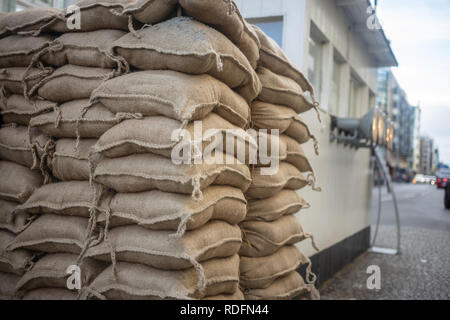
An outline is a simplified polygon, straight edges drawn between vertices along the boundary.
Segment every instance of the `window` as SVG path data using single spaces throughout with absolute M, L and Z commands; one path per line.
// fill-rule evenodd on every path
M 275 40 L 277 44 L 281 47 L 283 46 L 283 18 L 281 17 L 269 17 L 271 18 L 253 19 L 248 19 L 249 23 L 253 24 L 257 26 L 262 30 L 270 37 Z
M 350 82 L 349 106 L 349 117 L 360 117 L 361 115 L 362 102 L 361 99 L 361 89 L 362 85 L 360 81 L 353 75 L 351 75 Z
M 311 83 L 315 89 L 317 97 L 320 98 L 322 90 L 322 62 L 323 56 L 322 58 L 323 45 L 319 42 L 315 40 L 311 37 L 309 40 L 309 48 L 308 65 L 308 69 L 307 76 L 308 74 L 308 79 Z
M 339 114 L 340 90 L 341 90 L 341 63 L 335 58 L 333 62 L 333 72 L 331 88 L 330 109 L 329 107 L 330 113 L 335 115 Z

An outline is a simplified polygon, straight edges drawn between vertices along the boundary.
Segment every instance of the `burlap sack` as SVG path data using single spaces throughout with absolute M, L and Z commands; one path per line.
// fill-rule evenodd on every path
M 26 249 L 34 251 L 49 253 L 68 253 L 79 254 L 84 245 L 88 223 L 88 219 L 79 217 L 69 216 L 63 216 L 51 214 L 46 214 L 39 217 L 27 228 L 12 241 L 8 246 L 8 250 Z
M 17 126 L 13 124 L 9 124 L 0 128 L 0 159 L 9 161 L 31 168 L 38 165 L 38 160 L 44 155 L 47 143 L 52 143 L 49 138 L 36 129 L 31 129 L 29 132 L 27 126 Z
M 52 70 L 40 70 L 36 68 L 31 68 L 27 74 L 31 78 L 24 81 L 25 72 L 27 68 L 21 67 L 11 67 L 13 68 L 0 69 L 0 88 L 3 87 L 8 93 L 13 94 L 23 95 L 25 90 L 24 83 L 29 88 L 35 85 L 39 82 L 40 77 L 50 74 Z
M 20 278 L 18 275 L 0 272 L 0 300 L 14 300 L 19 298 L 17 296 L 16 285 Z
M 270 198 L 259 200 L 250 200 L 248 204 L 248 211 L 246 220 L 251 221 L 264 221 L 269 222 L 274 221 L 283 216 L 294 214 L 304 208 L 308 208 L 309 204 L 293 190 L 282 190 Z
M 15 67 L 28 67 L 34 55 L 48 45 L 54 38 L 50 35 L 42 35 L 37 37 L 18 35 L 12 35 L 2 39 L 0 37 L 0 68 Z
M 4 123 L 14 123 L 26 126 L 28 126 L 30 119 L 43 113 L 50 112 L 57 104 L 48 101 L 38 100 L 33 102 L 29 102 L 25 99 L 23 95 L 13 94 L 7 100 L 5 104 L 0 104 L 1 114 Z
M 33 267 L 24 274 L 17 284 L 17 290 L 28 291 L 40 288 L 54 288 L 67 289 L 67 279 L 69 276 L 67 270 L 69 266 L 77 266 L 80 268 L 81 284 L 82 287 L 89 285 L 106 267 L 104 263 L 90 259 L 84 259 L 81 263 L 77 265 L 78 256 L 76 255 L 64 253 L 59 253 L 55 254 L 49 254 L 44 256 L 35 263 L 34 263 Z
M 257 35 L 251 26 L 243 18 L 237 7 L 233 1 L 213 0 L 208 1 L 198 0 L 178 0 L 187 15 L 191 16 L 204 23 L 212 26 L 228 37 L 245 55 L 253 68 L 256 68 L 259 57 L 260 43 Z
M 8 13 L 7 15 L 0 17 L 0 37 L 3 37 L 9 34 L 13 34 L 21 32 L 34 31 L 37 33 L 41 31 L 57 31 L 52 29 L 52 27 L 56 21 L 64 21 L 64 12 L 55 8 L 34 8 L 21 11 Z
M 0 161 L 0 199 L 21 203 L 25 202 L 33 192 L 36 189 L 42 185 L 42 177 L 38 172 L 32 171 L 26 167 L 7 161 Z
M 26 250 L 19 249 L 12 251 L 8 251 L 7 246 L 14 240 L 16 236 L 8 231 L 0 230 L 0 272 L 10 273 L 20 275 L 24 273 L 29 266 L 33 258 L 33 254 Z
M 290 245 L 281 248 L 273 254 L 265 257 L 252 258 L 250 257 L 241 257 L 240 264 L 240 285 L 245 288 L 252 289 L 263 289 L 268 287 L 277 279 L 286 275 L 291 272 L 297 270 L 302 265 L 308 262 L 308 259 L 301 253 L 297 247 Z
M 272 254 L 284 246 L 297 243 L 311 237 L 309 234 L 305 233 L 297 218 L 292 215 L 284 216 L 272 222 L 254 221 L 246 221 L 240 224 L 244 237 L 242 246 L 239 252 L 241 256 L 252 257 L 264 257 Z
M 257 70 L 258 76 L 262 84 L 262 90 L 258 98 L 260 100 L 264 102 L 286 106 L 291 108 L 298 113 L 302 113 L 314 108 L 316 108 L 314 104 L 308 100 L 300 86 L 293 80 L 284 76 L 278 75 L 267 69 L 260 66 Z
M 70 65 L 66 65 L 57 69 L 50 75 L 44 78 L 29 90 L 28 94 L 31 96 L 37 91 L 39 96 L 46 100 L 62 103 L 78 99 L 88 99 L 94 89 L 98 87 L 113 71 L 112 69 L 86 67 Z
M 174 15 L 178 1 L 179 0 L 139 0 L 135 1 L 131 1 L 125 2 L 125 7 L 123 11 L 121 11 L 122 15 L 131 15 L 137 20 L 142 23 L 147 24 L 154 24 L 161 21 L 165 20 L 169 17 Z
M 200 165 L 180 164 L 174 164 L 171 159 L 152 154 L 138 154 L 120 158 L 110 159 L 106 158 L 101 160 L 96 167 L 94 173 L 94 180 L 118 192 L 124 193 L 149 191 L 157 189 L 162 191 L 188 194 L 192 193 L 194 197 L 201 198 L 201 191 L 210 185 L 226 185 L 238 188 L 245 192 L 248 188 L 251 181 L 250 173 L 248 168 L 245 164 L 236 163 L 236 159 L 226 154 L 214 154 L 224 159 L 234 163 L 232 164 L 216 164 L 210 160 L 215 160 L 214 155 L 205 159 Z
M 78 291 L 71 291 L 67 289 L 53 288 L 42 288 L 33 290 L 27 292 L 23 295 L 22 300 L 48 300 L 52 301 L 59 300 L 77 300 L 78 295 Z
M 240 127 L 244 127 L 249 123 L 250 109 L 245 100 L 223 83 L 207 75 L 190 75 L 168 70 L 156 70 L 134 72 L 106 81 L 92 93 L 92 99 L 99 100 L 113 113 L 125 112 L 140 113 L 146 116 L 162 115 L 176 120 L 183 121 L 201 120 L 209 113 L 213 111 L 223 118 Z
M 82 139 L 79 143 L 78 149 L 76 149 L 76 140 L 72 139 L 61 139 L 56 142 L 56 147 L 51 160 L 51 169 L 54 177 L 63 181 L 71 181 L 73 180 L 78 181 L 89 180 L 90 176 L 89 154 L 97 141 L 96 139 Z
M 213 144 L 216 138 L 223 142 L 220 146 L 219 142 L 215 150 L 228 153 L 237 157 L 238 153 L 238 149 L 245 151 L 245 159 L 249 159 L 249 154 L 256 154 L 258 149 L 257 141 L 256 141 L 242 129 L 233 125 L 221 117 L 214 113 L 209 113 L 200 123 L 181 123 L 179 121 L 160 116 L 148 117 L 141 120 L 127 120 L 105 132 L 98 141 L 93 150 L 107 157 L 114 158 L 126 156 L 141 153 L 153 153 L 170 159 L 175 148 L 186 142 L 193 145 L 196 138 L 194 128 L 201 126 L 201 136 L 197 137 L 204 143 L 199 144 L 204 152 L 208 146 Z M 182 130 L 190 137 L 188 138 L 174 134 Z M 228 138 L 234 142 L 231 147 L 227 146 Z M 187 149 L 188 155 L 191 155 L 191 150 Z
M 237 289 L 235 293 L 231 294 L 224 294 L 220 295 L 210 296 L 205 297 L 202 299 L 200 300 L 205 300 L 210 301 L 208 300 L 215 301 L 234 301 L 245 300 L 244 295 L 240 289 Z
M 108 29 L 110 30 L 100 30 L 80 33 L 74 32 L 66 33 L 55 39 L 51 46 L 51 51 L 41 57 L 42 59 L 51 65 L 59 67 L 68 64 L 87 67 L 110 68 L 116 68 L 120 62 L 110 54 L 110 47 L 113 42 L 126 34 L 124 31 Z
M 221 33 L 201 23 L 186 17 L 178 17 L 153 26 L 145 28 L 138 32 L 140 39 L 130 33 L 115 42 L 112 47 L 113 52 L 124 57 L 133 67 L 144 70 L 154 70 L 167 69 L 192 74 L 209 74 L 233 88 L 249 102 L 256 98 L 261 90 L 261 85 L 257 76 L 247 59 L 237 47 Z
M 0 200 L 0 229 L 6 230 L 12 233 L 17 234 L 24 230 L 28 226 L 31 221 L 30 216 L 26 213 L 22 213 L 14 214 L 14 210 L 15 211 L 18 204 L 10 201 Z
M 232 224 L 237 224 L 241 222 L 245 219 L 247 211 L 246 202 L 245 198 L 241 190 L 226 186 L 213 186 L 206 188 L 203 192 L 203 201 L 195 201 L 188 195 L 155 191 L 139 193 L 119 193 L 113 196 L 109 206 L 110 210 L 109 226 L 113 228 L 115 227 L 136 224 L 148 229 L 157 230 L 173 230 L 178 231 L 179 236 L 183 234 L 185 230 L 193 230 L 201 227 L 211 220 L 222 220 Z M 104 223 L 107 218 L 105 213 L 101 213 L 98 219 L 99 223 Z
M 253 199 L 265 199 L 273 196 L 282 190 L 282 189 L 297 190 L 301 189 L 309 184 L 309 182 L 296 167 L 286 162 L 280 162 L 278 172 L 273 175 L 261 175 L 261 168 L 255 168 L 252 172 L 252 183 L 246 193 L 246 197 Z
M 53 112 L 42 114 L 31 119 L 30 126 L 38 128 L 44 133 L 50 136 L 60 138 L 77 138 L 77 130 L 81 138 L 99 138 L 105 132 L 121 121 L 127 115 L 114 115 L 99 102 L 89 107 L 89 100 L 85 99 L 81 99 L 65 103 L 56 108 Z M 84 110 L 88 110 L 83 114 Z
M 285 134 L 293 138 L 298 142 L 302 144 L 307 142 L 312 139 L 315 143 L 315 147 L 317 150 L 317 142 L 315 137 L 311 133 L 308 127 L 301 119 L 293 109 L 283 106 L 271 104 L 260 101 L 254 101 L 251 106 L 252 116 L 252 122 L 255 127 L 261 129 L 276 129 L 280 130 L 280 134 Z
M 31 214 L 54 214 L 64 216 L 90 217 L 89 209 L 93 206 L 94 200 L 94 191 L 87 181 L 68 181 L 49 184 L 42 186 L 33 193 L 26 203 L 17 208 L 16 212 L 27 212 Z M 100 196 L 97 205 L 102 210 L 107 208 L 111 199 L 111 193 L 104 191 Z
M 297 141 L 290 137 L 286 135 L 280 135 L 280 139 L 287 147 L 287 153 L 286 162 L 293 164 L 298 170 L 303 173 L 308 172 L 313 172 L 313 169 L 308 159 L 305 154 L 301 145 Z
M 301 87 L 303 91 L 309 91 L 314 101 L 314 91 L 312 86 L 305 76 L 292 64 L 283 51 L 274 40 L 267 36 L 261 29 L 256 26 L 252 26 L 258 37 L 260 42 L 260 56 L 259 65 L 272 71 L 273 72 L 290 78 L 297 82 Z
M 290 300 L 302 294 L 306 293 L 310 290 L 300 275 L 296 271 L 292 271 L 292 272 L 280 278 L 275 281 L 268 287 L 264 289 L 248 289 L 244 291 L 244 293 L 246 300 Z
M 201 264 L 205 274 L 205 287 L 202 292 L 198 286 L 199 276 L 194 268 L 180 271 L 174 271 L 160 270 L 143 265 L 123 262 L 117 263 L 116 268 L 117 280 L 114 279 L 112 267 L 108 268 L 97 277 L 90 286 L 90 290 L 110 300 L 143 300 L 166 299 L 178 299 L 182 300 L 193 299 L 200 299 L 206 295 L 229 294 L 234 292 L 238 289 L 239 277 L 239 256 L 235 255 L 227 258 L 209 260 Z
M 152 267 L 165 270 L 180 270 L 195 267 L 200 270 L 199 262 L 203 262 L 215 258 L 220 258 L 232 256 L 238 252 L 242 241 L 240 228 L 221 221 L 212 221 L 198 229 L 186 232 L 182 237 L 173 237 L 173 232 L 149 230 L 138 226 L 129 226 L 113 228 L 108 234 L 107 239 L 100 244 L 89 249 L 85 257 L 91 257 L 103 261 L 111 262 L 111 252 L 113 251 L 117 261 L 143 264 Z

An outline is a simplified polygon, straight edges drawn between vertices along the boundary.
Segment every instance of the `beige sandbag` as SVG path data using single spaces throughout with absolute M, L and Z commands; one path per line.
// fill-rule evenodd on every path
M 0 272 L 10 273 L 20 275 L 24 273 L 29 266 L 33 258 L 33 254 L 27 250 L 19 249 L 11 251 L 7 248 L 10 243 L 14 240 L 16 236 L 8 231 L 0 230 Z
M 191 196 L 187 195 L 157 191 L 152 191 L 140 193 L 119 193 L 113 196 L 109 206 L 110 210 L 109 226 L 113 228 L 115 227 L 136 224 L 148 229 L 157 230 L 174 230 L 179 232 L 179 234 L 183 234 L 185 230 L 191 230 L 196 229 L 204 225 L 211 220 L 222 220 L 232 224 L 237 224 L 241 222 L 245 219 L 247 211 L 246 202 L 245 198 L 241 190 L 227 186 L 210 186 L 203 191 L 203 197 L 202 201 L 194 201 Z M 97 220 L 102 224 L 108 218 L 102 212 Z
M 302 278 L 296 271 L 292 271 L 292 272 L 278 279 L 272 283 L 269 287 L 262 289 L 248 289 L 244 291 L 244 293 L 246 300 L 290 300 L 302 294 L 309 292 L 310 288 L 307 286 Z
M 305 76 L 292 64 L 283 51 L 274 40 L 267 36 L 261 29 L 256 26 L 252 26 L 258 37 L 260 42 L 260 58 L 259 62 L 260 66 L 267 68 L 273 72 L 290 78 L 297 82 L 301 87 L 303 91 L 309 91 L 314 101 L 314 90 L 312 86 Z
M 167 69 L 192 74 L 209 74 L 233 88 L 250 103 L 261 91 L 261 85 L 255 72 L 246 58 L 236 46 L 221 33 L 191 18 L 183 17 L 178 17 L 138 31 L 139 38 L 130 33 L 115 42 L 112 47 L 113 52 L 124 57 L 132 66 L 142 70 L 154 70 Z
M 114 115 L 100 103 L 96 103 L 90 107 L 88 99 L 81 99 L 68 102 L 61 105 L 53 112 L 42 114 L 31 119 L 30 126 L 35 127 L 47 135 L 59 138 L 77 138 L 77 130 L 81 138 L 99 138 L 105 132 L 124 119 L 129 118 L 128 115 Z M 87 110 L 84 115 L 82 114 L 85 108 Z M 134 115 L 129 115 L 131 118 Z
M 131 15 L 137 20 L 142 23 L 147 24 L 154 24 L 161 21 L 165 20 L 169 17 L 175 14 L 176 7 L 178 3 L 178 0 L 138 0 L 134 1 L 125 2 L 125 7 L 123 11 L 121 11 L 122 15 Z
M 257 71 L 258 76 L 262 84 L 262 90 L 258 98 L 259 100 L 274 104 L 283 105 L 291 108 L 298 113 L 302 113 L 317 107 L 311 102 L 310 102 L 303 92 L 302 88 L 293 80 L 284 76 L 275 74 L 267 68 L 259 67 Z
M 19 213 L 13 214 L 18 205 L 17 203 L 3 200 L 0 200 L 0 229 L 6 230 L 12 233 L 17 234 L 24 230 L 28 226 L 31 221 L 30 216 L 26 213 Z
M 20 278 L 18 275 L 11 274 L 2 272 L 0 272 L 0 300 L 16 300 L 19 298 L 18 295 L 16 288 L 16 284 Z
M 284 189 L 273 196 L 262 200 L 250 200 L 248 204 L 248 211 L 246 220 L 251 221 L 264 221 L 268 222 L 276 220 L 283 216 L 294 214 L 301 210 L 309 207 L 308 203 L 294 191 Z
M 143 300 L 166 299 L 178 299 L 182 300 L 191 299 L 198 299 L 208 295 L 226 294 L 235 292 L 238 288 L 239 276 L 239 256 L 235 255 L 228 258 L 211 259 L 201 264 L 204 271 L 205 281 L 203 291 L 199 286 L 199 276 L 195 268 L 192 268 L 180 271 L 174 271 L 160 270 L 143 265 L 120 262 L 116 264 L 116 276 L 117 280 L 114 279 L 112 266 L 101 273 L 93 282 L 90 287 L 90 291 L 109 300 Z
M 139 113 L 145 116 L 162 115 L 182 122 L 202 119 L 208 114 L 213 111 L 223 118 L 240 127 L 244 127 L 249 123 L 250 110 L 246 101 L 223 83 L 208 75 L 191 75 L 169 70 L 150 70 L 129 73 L 109 80 L 101 84 L 92 94 L 92 99 L 101 101 L 112 113 Z
M 202 299 L 200 300 L 204 300 L 209 301 L 207 300 L 216 301 L 234 301 L 245 300 L 245 299 L 244 295 L 240 289 L 237 289 L 235 293 L 229 294 L 224 294 L 212 296 L 209 296 L 205 297 Z
M 23 295 L 22 300 L 48 300 L 52 301 L 61 300 L 77 300 L 78 295 L 78 291 L 72 291 L 67 289 L 55 288 L 41 288 L 33 290 L 27 292 Z
M 249 168 L 245 164 L 238 163 L 236 159 L 229 155 L 216 153 L 204 159 L 202 163 L 197 165 L 183 164 L 176 164 L 170 159 L 153 154 L 140 154 L 119 158 L 110 159 L 106 158 L 102 159 L 95 168 L 94 175 L 94 180 L 118 192 L 124 193 L 149 191 L 157 189 L 162 191 L 188 194 L 192 193 L 195 198 L 201 198 L 201 190 L 211 185 L 226 185 L 238 188 L 245 192 L 248 188 L 251 181 Z M 223 164 L 215 164 L 215 156 L 219 157 Z M 233 164 L 225 164 L 228 161 Z
M 29 90 L 28 95 L 33 96 L 37 90 L 39 96 L 46 100 L 62 103 L 78 99 L 88 99 L 94 89 L 98 87 L 102 82 L 112 74 L 113 70 L 104 68 L 95 68 L 70 65 L 66 65 L 57 69 L 50 75 L 44 78 Z
M 49 253 L 68 253 L 79 254 L 84 246 L 84 242 L 88 225 L 88 219 L 79 217 L 69 216 L 63 216 L 51 214 L 46 214 L 39 217 L 27 228 L 14 239 L 8 246 L 8 250 L 26 249 L 34 251 Z
M 33 264 L 33 267 L 24 274 L 17 284 L 17 290 L 28 291 L 40 288 L 54 288 L 67 289 L 67 280 L 69 276 L 67 270 L 69 266 L 77 266 L 80 268 L 81 284 L 82 287 L 89 285 L 106 267 L 104 263 L 90 259 L 84 259 L 81 264 L 77 264 L 78 255 L 63 253 L 47 254 Z
M 194 265 L 199 271 L 199 263 L 215 258 L 220 258 L 232 256 L 238 252 L 242 241 L 240 228 L 221 221 L 212 221 L 198 229 L 186 232 L 182 237 L 173 237 L 173 232 L 149 230 L 138 226 L 129 226 L 113 228 L 108 234 L 107 239 L 97 246 L 92 247 L 87 251 L 86 256 L 105 261 L 111 262 L 111 254 L 113 251 L 117 261 L 143 264 L 152 267 L 165 270 L 180 270 L 190 268 Z
M 54 38 L 50 35 L 43 35 L 35 37 L 23 35 L 11 35 L 0 40 L 0 68 L 15 67 L 28 67 L 32 60 L 33 56 L 47 46 Z
M 51 51 L 41 57 L 42 59 L 51 65 L 59 67 L 68 64 L 87 67 L 110 68 L 115 68 L 119 66 L 121 62 L 119 61 L 110 54 L 110 47 L 113 42 L 127 33 L 123 31 L 110 29 L 87 32 L 72 32 L 66 33 L 55 39 L 51 46 Z
M 1 104 L 0 105 L 3 122 L 7 124 L 12 123 L 28 126 L 31 118 L 39 115 L 43 113 L 49 112 L 53 110 L 57 104 L 49 101 L 39 100 L 34 101 L 30 102 L 25 99 L 23 95 L 13 94 L 7 100 L 5 105 Z
M 48 184 L 38 188 L 24 204 L 17 208 L 16 212 L 27 212 L 31 214 L 55 214 L 63 216 L 75 216 L 88 218 L 90 215 L 89 209 L 93 206 L 94 200 L 98 201 L 97 206 L 102 210 L 106 209 L 111 199 L 112 194 L 106 191 L 101 193 L 99 200 L 94 199 L 94 188 L 90 186 L 88 181 L 67 181 Z
M 37 172 L 31 170 L 24 166 L 7 161 L 0 161 L 0 199 L 21 203 L 25 202 L 33 192 L 36 189 L 42 185 L 42 176 Z
M 313 172 L 313 169 L 308 159 L 305 154 L 301 145 L 297 141 L 290 137 L 286 135 L 280 135 L 280 139 L 287 147 L 287 153 L 286 162 L 293 164 L 293 165 L 303 173 L 308 172 Z
M 106 157 L 115 158 L 141 153 L 152 153 L 171 158 L 175 148 L 186 142 L 193 145 L 196 138 L 195 128 L 201 128 L 200 138 L 203 142 L 201 146 L 204 152 L 209 145 L 213 145 L 215 139 L 222 141 L 222 145 L 218 144 L 216 150 L 229 153 L 237 157 L 238 153 L 238 149 L 245 150 L 245 159 L 249 159 L 249 154 L 256 154 L 258 149 L 257 141 L 256 141 L 242 129 L 233 125 L 221 117 L 214 113 L 210 113 L 200 122 L 181 123 L 179 121 L 160 116 L 148 117 L 141 120 L 127 120 L 112 128 L 107 131 L 102 135 L 93 149 L 94 152 L 100 153 Z M 187 154 L 180 155 L 181 157 L 186 156 L 190 157 L 192 153 L 189 147 L 186 149 Z M 176 135 L 176 132 L 183 130 L 189 137 Z M 233 147 L 227 147 L 228 138 L 233 141 Z M 243 157 L 241 160 L 245 161 Z
M 10 124 L 0 128 L 0 159 L 10 161 L 30 168 L 35 167 L 39 164 L 38 161 L 44 154 L 49 145 L 47 145 L 52 143 L 51 139 L 40 132 L 36 129 L 31 129 L 29 132 L 27 126 L 18 126 L 14 124 Z
M 4 87 L 8 93 L 11 93 L 20 95 L 24 95 L 24 91 L 25 89 L 23 85 L 25 83 L 28 89 L 32 87 L 39 82 L 40 78 L 48 75 L 51 73 L 51 69 L 40 70 L 36 68 L 31 68 L 27 73 L 28 78 L 24 80 L 25 73 L 27 68 L 23 67 L 14 67 L 10 68 L 0 69 L 0 87 Z
M 284 246 L 297 243 L 311 237 L 311 235 L 305 233 L 297 218 L 292 215 L 284 216 L 272 222 L 256 221 L 246 221 L 240 224 L 244 237 L 242 246 L 240 250 L 240 255 L 248 257 L 264 257 L 272 254 Z
M 253 199 L 265 199 L 273 196 L 283 189 L 298 190 L 310 184 L 310 183 L 295 166 L 286 162 L 280 162 L 278 171 L 273 175 L 262 175 L 262 168 L 255 168 L 252 172 L 252 183 L 246 193 L 246 197 Z
M 78 150 L 76 147 L 76 139 L 61 139 L 56 142 L 56 147 L 51 160 L 51 168 L 53 175 L 58 179 L 64 181 L 81 181 L 90 179 L 90 173 L 89 156 L 93 146 L 94 146 L 97 141 L 96 139 L 83 139 L 79 141 Z
M 262 289 L 266 288 L 279 278 L 289 273 L 298 269 L 302 265 L 308 262 L 308 259 L 301 253 L 297 247 L 290 245 L 281 248 L 273 254 L 265 257 L 246 257 L 242 256 L 240 262 L 240 285 L 245 288 L 252 289 Z
M 9 34 L 13 34 L 21 32 L 34 32 L 38 33 L 41 31 L 57 31 L 52 29 L 52 27 L 56 21 L 64 21 L 64 12 L 59 9 L 53 8 L 34 8 L 16 12 L 12 12 L 0 18 L 0 37 L 3 37 Z
M 212 0 L 207 1 L 201 0 L 178 0 L 187 16 L 191 16 L 204 23 L 212 26 L 228 37 L 245 55 L 253 68 L 256 68 L 259 57 L 260 43 L 257 35 L 251 26 L 243 18 L 234 1 Z

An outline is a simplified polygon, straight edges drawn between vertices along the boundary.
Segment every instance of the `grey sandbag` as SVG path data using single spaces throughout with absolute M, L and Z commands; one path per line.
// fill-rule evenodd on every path
M 49 101 L 41 100 L 37 100 L 32 102 L 25 99 L 23 95 L 13 94 L 8 97 L 5 105 L 0 103 L 1 114 L 4 124 L 14 123 L 26 126 L 28 126 L 31 118 L 39 115 L 53 110 L 57 104 Z
M 0 161 L 0 199 L 17 202 L 18 203 L 24 203 L 34 191 L 36 189 L 42 185 L 42 179 L 41 174 L 24 166 L 7 161 Z
M 37 37 L 21 35 L 11 35 L 0 40 L 0 68 L 15 67 L 28 67 L 30 64 L 34 55 L 46 47 L 53 40 L 53 36 L 49 35 L 42 35 Z
M 18 275 L 8 273 L 0 272 L 0 301 L 3 300 L 19 300 L 18 294 L 16 289 L 16 285 L 20 278 Z
M 18 204 L 14 202 L 4 200 L 0 200 L 0 229 L 8 231 L 14 234 L 17 234 L 24 230 L 30 223 L 32 219 L 29 214 L 25 212 L 23 213 L 15 213 L 16 207 L 17 209 Z
M 14 234 L 4 230 L 0 230 L 0 272 L 10 273 L 20 275 L 22 275 L 30 265 L 33 258 L 33 254 L 29 251 L 20 248 L 12 251 L 8 249 L 8 245 L 15 240 L 16 236 Z

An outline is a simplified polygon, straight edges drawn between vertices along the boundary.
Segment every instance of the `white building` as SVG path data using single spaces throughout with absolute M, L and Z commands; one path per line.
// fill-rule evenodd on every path
M 314 234 L 316 242 L 322 250 L 319 254 L 315 254 L 308 241 L 300 244 L 302 251 L 311 256 L 315 269 L 323 281 L 355 257 L 366 250 L 369 246 L 371 213 L 371 182 L 370 154 L 369 150 L 353 150 L 329 142 L 330 115 L 345 117 L 361 117 L 374 107 L 377 81 L 377 68 L 398 65 L 382 29 L 368 28 L 373 26 L 371 15 L 367 13 L 372 7 L 368 0 L 235 0 L 245 18 L 260 27 L 281 45 L 289 57 L 314 85 L 321 108 L 323 123 L 319 124 L 313 110 L 301 116 L 310 125 L 320 144 L 320 157 L 315 157 L 312 144 L 304 147 L 316 171 L 317 180 L 323 191 L 319 193 L 307 190 L 300 190 L 301 195 L 313 205 L 310 210 L 300 213 L 299 217 L 306 231 Z

